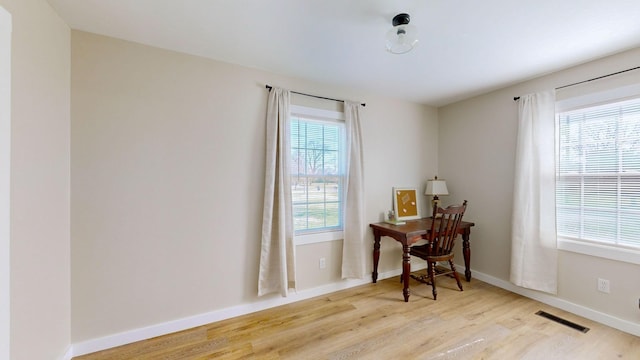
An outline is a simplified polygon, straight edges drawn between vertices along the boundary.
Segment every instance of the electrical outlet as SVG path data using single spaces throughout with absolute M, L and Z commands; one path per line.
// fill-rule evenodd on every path
M 322 256 L 319 260 L 319 268 L 321 269 L 325 269 L 326 267 L 326 259 L 323 257 Z
M 598 278 L 598 282 L 597 285 L 598 291 L 606 293 L 610 293 L 610 284 L 609 280 L 605 279 Z

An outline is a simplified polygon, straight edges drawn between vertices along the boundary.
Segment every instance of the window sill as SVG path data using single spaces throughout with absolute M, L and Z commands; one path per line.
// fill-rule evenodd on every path
M 597 257 L 640 265 L 640 251 L 629 249 L 618 248 L 610 246 L 583 242 L 564 238 L 558 238 L 557 243 L 558 249 Z
M 324 242 L 334 241 L 343 239 L 343 231 L 327 231 L 329 232 L 307 233 L 309 234 L 298 235 L 294 236 L 294 245 L 305 245 Z

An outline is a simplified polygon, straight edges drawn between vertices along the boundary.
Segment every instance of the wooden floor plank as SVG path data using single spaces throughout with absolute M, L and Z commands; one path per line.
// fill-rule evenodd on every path
M 431 287 L 412 281 L 410 303 L 403 302 L 399 278 L 395 277 L 370 284 L 226 320 L 168 335 L 74 358 L 75 360 L 168 359 L 325 359 L 339 360 L 360 359 L 485 359 L 640 359 L 640 338 L 476 280 L 464 284 L 464 291 L 459 291 L 453 279 L 444 278 L 438 282 L 438 301 L 432 300 Z M 590 328 L 590 332 L 584 333 L 534 314 L 539 309 Z

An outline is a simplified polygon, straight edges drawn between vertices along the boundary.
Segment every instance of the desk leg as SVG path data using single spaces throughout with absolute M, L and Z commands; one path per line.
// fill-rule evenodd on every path
M 378 232 L 374 230 L 374 238 L 373 259 L 373 263 L 372 282 L 375 283 L 377 282 L 378 274 L 378 267 L 380 255 L 380 240 L 381 236 L 380 236 L 379 232 Z
M 465 231 L 462 235 L 463 243 L 463 253 L 465 265 L 465 277 L 468 282 L 471 280 L 470 261 L 470 254 L 471 256 L 469 237 L 469 232 Z
M 410 275 L 411 271 L 410 258 L 410 246 L 406 245 L 403 245 L 403 274 L 402 272 L 403 280 L 403 288 L 404 302 L 408 302 L 410 294 L 409 283 Z

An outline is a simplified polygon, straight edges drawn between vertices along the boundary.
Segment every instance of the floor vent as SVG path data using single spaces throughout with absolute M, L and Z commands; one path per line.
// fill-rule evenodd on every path
M 589 328 L 580 325 L 567 320 L 548 313 L 540 310 L 535 314 L 559 323 L 565 325 L 581 332 L 586 333 L 589 331 Z

